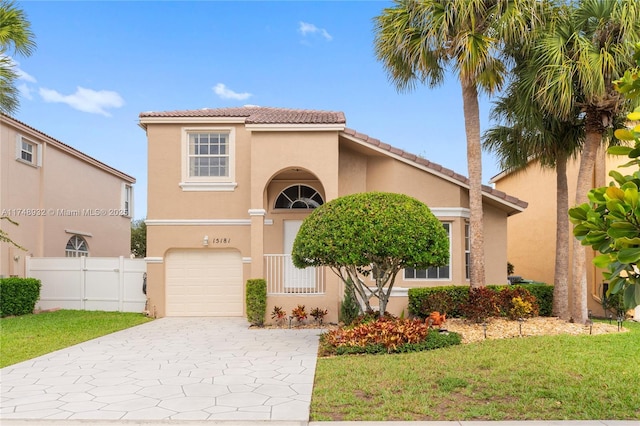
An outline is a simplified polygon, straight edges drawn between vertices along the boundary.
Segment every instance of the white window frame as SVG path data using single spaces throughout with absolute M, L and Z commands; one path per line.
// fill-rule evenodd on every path
M 471 268 L 470 261 L 471 263 L 470 256 L 470 223 L 466 220 L 464 224 L 465 240 L 465 270 L 466 280 L 470 280 L 470 266 Z
M 26 138 L 21 135 L 16 135 L 16 160 L 25 164 L 30 165 L 34 167 L 42 167 L 42 146 L 41 144 L 30 139 Z M 33 149 L 31 153 L 32 157 L 32 161 L 21 158 L 24 151 L 23 144 L 31 145 Z
M 72 235 L 67 242 L 67 244 L 65 247 L 65 257 L 89 257 L 89 249 L 88 244 L 86 240 L 83 236 L 79 235 Z M 73 239 L 73 248 L 71 249 L 67 248 L 72 241 Z M 82 250 L 83 246 L 85 250 Z
M 235 179 L 235 165 L 236 161 L 235 152 L 235 139 L 236 135 L 234 127 L 184 127 L 182 130 L 182 170 L 181 182 L 179 184 L 183 191 L 233 191 L 237 186 Z M 228 134 L 229 153 L 228 176 L 223 176 L 219 177 L 213 176 L 190 176 L 189 157 L 189 135 L 195 133 L 224 133 Z
M 121 214 L 121 216 L 128 217 L 133 217 L 133 205 L 134 207 L 133 200 L 134 200 L 133 193 L 133 186 L 124 182 L 122 185 Z
M 447 229 L 449 241 L 449 261 L 447 266 L 448 268 L 448 278 L 429 278 L 427 273 L 427 277 L 423 278 L 406 278 L 406 270 L 408 269 L 403 270 L 403 279 L 406 281 L 439 281 L 448 282 L 452 281 L 452 230 L 453 226 L 452 222 L 444 221 L 440 223 L 444 226 L 446 225 L 448 229 Z M 416 270 L 421 270 L 423 269 L 410 268 Z M 438 268 L 445 268 L 444 267 L 435 267 Z M 426 268 L 427 270 L 430 268 Z

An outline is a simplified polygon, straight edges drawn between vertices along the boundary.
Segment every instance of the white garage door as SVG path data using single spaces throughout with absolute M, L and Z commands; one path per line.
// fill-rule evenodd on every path
M 241 254 L 234 250 L 177 250 L 168 252 L 165 260 L 166 270 L 166 316 L 243 316 L 243 308 L 242 261 Z

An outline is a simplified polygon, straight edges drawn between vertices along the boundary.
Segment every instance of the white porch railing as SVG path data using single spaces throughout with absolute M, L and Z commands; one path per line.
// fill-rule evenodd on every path
M 268 294 L 325 294 L 325 268 L 311 268 L 299 269 L 294 266 L 291 259 L 291 255 L 283 254 L 265 254 L 265 268 Z

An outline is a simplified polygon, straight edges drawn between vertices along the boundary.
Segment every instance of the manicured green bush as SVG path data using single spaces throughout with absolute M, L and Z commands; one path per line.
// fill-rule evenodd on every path
M 353 296 L 353 292 L 349 291 L 347 287 L 345 287 L 344 297 L 340 305 L 339 320 L 341 322 L 345 325 L 350 325 L 355 319 L 359 315 L 360 307 L 356 300 Z
M 40 280 L 33 278 L 20 278 L 13 277 L 0 279 L 0 317 L 16 315 L 23 315 L 33 313 L 36 303 L 40 296 L 41 283 Z
M 461 306 L 468 298 L 469 286 L 449 286 L 435 287 L 413 288 L 409 289 L 408 294 L 409 299 L 408 304 L 410 314 L 424 319 L 432 312 L 437 311 L 441 313 L 446 313 L 448 318 L 458 317 L 462 316 Z M 447 310 L 442 310 L 443 301 L 449 305 Z M 444 292 L 445 296 L 440 295 Z
M 253 325 L 262 326 L 264 323 L 267 303 L 266 302 L 267 297 L 266 282 L 264 279 L 251 279 L 247 281 L 246 288 L 246 308 L 248 321 Z

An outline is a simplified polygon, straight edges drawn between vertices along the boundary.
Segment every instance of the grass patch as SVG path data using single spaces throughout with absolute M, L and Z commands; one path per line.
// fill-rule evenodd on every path
M 0 368 L 33 358 L 60 349 L 114 332 L 150 321 L 150 319 L 139 313 L 63 310 L 5 318 L 0 319 Z
M 311 408 L 311 420 L 318 421 L 446 420 L 535 420 L 640 419 L 640 393 L 636 392 L 640 375 L 640 365 L 634 357 L 640 350 L 640 323 L 624 322 L 629 333 L 575 336 L 568 335 L 489 340 L 478 343 L 410 354 L 345 356 L 318 359 Z

